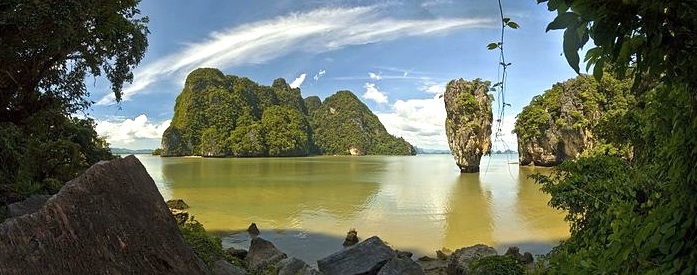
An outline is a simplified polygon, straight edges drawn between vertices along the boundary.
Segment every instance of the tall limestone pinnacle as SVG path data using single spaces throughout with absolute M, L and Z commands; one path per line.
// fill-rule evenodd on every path
M 461 79 L 450 81 L 446 87 L 446 91 L 444 95 L 445 107 L 447 115 L 445 125 L 449 146 L 457 164 L 462 173 L 478 173 L 481 156 L 490 153 L 491 147 L 491 127 L 493 118 L 492 109 L 492 99 L 489 93 L 490 82 L 477 79 L 470 81 Z

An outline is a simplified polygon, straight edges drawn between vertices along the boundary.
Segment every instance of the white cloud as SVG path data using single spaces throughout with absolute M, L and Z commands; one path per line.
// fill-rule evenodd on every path
M 391 112 L 378 113 L 376 114 L 385 127 L 388 132 L 398 137 L 402 137 L 413 145 L 418 147 L 430 149 L 449 149 L 447 138 L 445 131 L 445 120 L 447 115 L 444 104 L 443 99 L 436 95 L 433 99 L 420 99 L 398 100 L 393 104 Z M 513 129 L 515 121 L 515 114 L 505 116 L 501 124 L 501 130 L 498 137 L 496 136 L 497 122 L 495 116 L 492 127 L 492 151 L 517 150 L 517 139 L 516 135 L 511 133 Z
M 149 140 L 155 140 L 158 144 L 164 131 L 168 128 L 172 120 L 167 120 L 159 124 L 150 122 L 148 118 L 145 114 L 141 114 L 133 119 L 127 118 L 112 119 L 107 121 L 101 121 L 97 120 L 96 130 L 99 135 L 105 137 L 112 147 L 127 147 L 133 149 L 139 149 L 132 146 L 140 141 Z
M 370 79 L 378 80 L 382 80 L 381 73 L 376 74 L 372 72 L 369 72 L 368 74 Z
M 386 95 L 378 89 L 378 87 L 373 83 L 365 83 L 364 87 L 366 90 L 362 97 L 365 99 L 367 99 L 375 101 L 375 102 L 383 104 L 388 102 L 388 99 Z
M 300 86 L 304 81 L 306 77 L 306 75 L 307 74 L 303 73 L 298 77 L 291 83 L 288 85 L 292 88 L 296 88 L 300 87 Z
M 498 117 L 494 116 L 494 119 L 492 127 L 492 151 L 498 151 L 496 150 L 504 151 L 508 149 L 512 150 L 517 151 L 517 136 L 511 132 L 514 129 L 516 113 L 512 115 L 506 115 L 502 120 L 500 126 L 501 131 L 497 134 L 497 129 L 498 125 L 497 121 Z
M 318 73 L 313 76 L 313 79 L 316 81 L 318 81 L 322 76 L 326 74 L 326 70 L 320 70 Z
M 427 92 L 433 94 L 439 95 L 443 95 L 444 93 L 446 88 L 447 82 L 436 82 L 429 80 L 423 82 L 421 87 L 420 88 L 421 91 Z
M 398 100 L 393 104 L 392 113 L 377 113 L 377 116 L 384 125 L 389 133 L 399 137 L 402 137 L 413 145 L 421 148 L 438 149 L 448 149 L 447 138 L 445 134 L 445 123 L 446 113 L 443 100 L 442 98 L 435 97 L 430 99 L 420 99 Z
M 123 89 L 123 100 L 126 101 L 155 83 L 165 81 L 183 81 L 185 74 L 198 67 L 215 67 L 223 69 L 246 64 L 261 64 L 293 52 L 323 53 L 354 45 L 384 42 L 407 36 L 422 36 L 468 28 L 494 27 L 497 21 L 492 18 L 448 18 L 426 19 L 394 19 L 381 14 L 378 6 L 348 8 L 324 8 L 251 23 L 212 33 L 206 41 L 198 41 L 179 51 L 139 67 L 134 72 L 134 82 Z M 108 105 L 114 102 L 113 95 L 107 95 L 98 101 L 97 105 Z

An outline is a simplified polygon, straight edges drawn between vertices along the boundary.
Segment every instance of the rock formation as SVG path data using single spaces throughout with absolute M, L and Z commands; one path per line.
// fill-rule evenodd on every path
M 195 274 L 205 274 L 205 268 L 185 242 L 178 230 L 176 223 L 152 179 L 137 158 L 130 156 L 126 158 L 95 164 L 80 176 L 66 183 L 59 193 L 50 198 L 35 212 L 8 219 L 0 225 L 0 274 Z
M 634 104 L 634 100 L 630 93 L 631 82 L 625 81 L 619 81 L 606 75 L 599 84 L 593 77 L 583 75 L 555 85 L 541 95 L 535 96 L 529 105 L 525 107 L 517 117 L 514 130 L 518 138 L 519 165 L 555 166 L 566 160 L 575 160 L 585 151 L 592 150 L 600 144 L 605 144 L 606 140 L 597 136 L 595 130 L 596 126 L 617 125 L 628 108 L 629 104 Z M 627 158 L 631 157 L 631 149 L 627 145 L 616 144 L 609 146 L 600 146 L 612 154 L 617 154 Z
M 490 82 L 477 79 L 470 82 L 460 79 L 450 81 L 446 87 L 446 91 L 444 95 L 445 106 L 447 114 L 445 125 L 449 146 L 457 164 L 462 173 L 474 173 L 479 172 L 479 167 L 481 156 L 485 154 L 489 154 L 491 149 L 491 127 L 493 118 L 491 105 L 492 101 L 489 91 Z
M 448 263 L 447 274 L 451 275 L 466 274 L 470 274 L 470 263 L 476 260 L 480 259 L 484 257 L 493 256 L 497 255 L 496 250 L 492 247 L 483 244 L 479 244 L 474 246 L 457 249 L 449 258 Z
M 313 154 L 368 154 L 407 155 L 414 154 L 413 148 L 408 142 L 390 135 L 374 114 L 351 92 L 341 91 L 322 102 L 314 95 L 303 100 L 299 88 L 291 88 L 283 78 L 276 79 L 271 86 L 260 85 L 244 77 L 227 76 L 215 68 L 201 68 L 193 71 L 188 75 L 183 89 L 176 101 L 172 122 L 163 134 L 161 157 L 193 155 L 209 157 L 305 156 Z

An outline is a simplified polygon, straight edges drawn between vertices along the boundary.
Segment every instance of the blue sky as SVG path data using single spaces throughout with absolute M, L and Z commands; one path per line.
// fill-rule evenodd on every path
M 412 144 L 421 148 L 444 149 L 448 147 L 444 129 L 445 111 L 441 94 L 449 80 L 461 78 L 498 81 L 498 52 L 485 49 L 488 43 L 498 41 L 500 36 L 500 19 L 497 1 L 453 0 L 380 0 L 348 1 L 344 0 L 180 1 L 148 0 L 140 4 L 141 14 L 150 18 L 149 47 L 144 59 L 134 71 L 134 83 L 125 86 L 123 101 L 115 105 L 107 84 L 101 79 L 87 79 L 88 88 L 95 103 L 88 112 L 97 122 L 97 130 L 112 146 L 139 149 L 159 147 L 161 134 L 171 121 L 176 96 L 181 92 L 186 74 L 199 67 L 215 67 L 227 74 L 245 76 L 260 84 L 270 85 L 275 78 L 281 77 L 301 88 L 303 97 L 316 95 L 323 99 L 340 90 L 352 90 L 376 114 L 391 134 L 403 137 Z M 503 0 L 504 14 L 520 25 L 520 29 L 506 31 L 505 41 L 506 59 L 513 64 L 509 67 L 505 101 L 511 105 L 505 113 L 502 137 L 494 145 L 494 150 L 516 149 L 515 136 L 510 133 L 515 117 L 531 99 L 556 83 L 575 76 L 562 55 L 561 32 L 545 32 L 545 27 L 555 16 L 533 0 Z

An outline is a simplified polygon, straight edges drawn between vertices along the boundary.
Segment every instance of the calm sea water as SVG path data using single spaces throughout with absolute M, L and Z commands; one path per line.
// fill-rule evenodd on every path
M 191 206 L 189 212 L 202 222 L 208 231 L 221 237 L 224 247 L 248 248 L 250 238 L 245 231 L 252 221 L 262 230 L 261 236 L 271 241 L 284 252 L 311 263 L 341 249 L 346 232 L 352 228 L 356 229 L 361 240 L 377 234 L 394 248 L 413 252 L 417 256 L 435 256 L 435 250 L 445 247 L 453 250 L 479 243 L 492 245 L 502 252 L 509 246 L 516 245 L 535 254 L 545 253 L 568 235 L 568 226 L 563 220 L 564 213 L 547 206 L 549 198 L 527 176 L 537 172 L 547 173 L 547 169 L 523 167 L 508 163 L 517 161 L 517 156 L 497 155 L 482 158 L 480 174 L 460 174 L 451 155 L 385 156 L 367 156 L 363 157 L 331 156 L 296 158 L 248 158 L 244 159 L 178 158 L 163 158 L 146 155 L 137 155 L 155 181 L 164 198 L 182 198 Z

